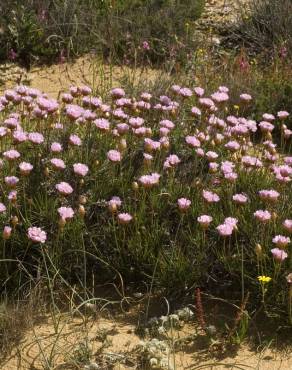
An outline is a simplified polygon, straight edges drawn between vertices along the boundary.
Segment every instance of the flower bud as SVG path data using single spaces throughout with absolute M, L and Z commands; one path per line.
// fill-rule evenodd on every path
M 44 174 L 47 178 L 49 175 L 49 169 L 46 167 L 44 170 Z
M 132 184 L 132 188 L 135 192 L 136 191 L 139 189 L 139 184 L 137 182 L 133 182 Z
M 255 247 L 255 252 L 258 258 L 260 258 L 262 255 L 262 247 L 258 242 Z
M 127 143 L 125 139 L 121 139 L 119 143 L 118 148 L 120 151 L 124 151 L 127 147 Z
M 18 217 L 16 216 L 14 216 L 11 218 L 11 222 L 14 227 L 19 223 Z
M 271 215 L 272 220 L 275 221 L 276 220 L 278 216 L 276 212 L 272 212 Z
M 60 229 L 63 230 L 66 224 L 66 219 L 64 218 L 60 218 L 58 224 Z
M 281 126 L 281 130 L 283 131 L 287 129 L 287 125 L 283 124 Z
M 166 150 L 168 150 L 170 145 L 169 142 L 170 141 L 164 141 L 161 145 L 162 148 Z
M 86 196 L 82 195 L 80 195 L 79 198 L 79 203 L 83 205 L 85 205 L 87 203 L 87 199 Z
M 79 205 L 78 212 L 81 218 L 82 217 L 83 218 L 84 217 L 86 212 L 84 206 L 83 205 Z
M 8 240 L 9 239 L 11 235 L 12 229 L 10 226 L 5 226 L 3 230 L 3 238 L 4 240 Z
M 108 207 L 111 213 L 116 213 L 117 211 L 117 207 L 116 203 L 110 203 Z

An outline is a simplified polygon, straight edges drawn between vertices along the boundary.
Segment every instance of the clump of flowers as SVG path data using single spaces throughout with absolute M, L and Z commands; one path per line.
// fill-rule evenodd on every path
M 283 110 L 278 112 L 268 111 L 260 115 L 253 113 L 253 92 L 243 92 L 237 96 L 225 85 L 210 92 L 201 87 L 176 84 L 158 96 L 152 91 L 144 91 L 135 96 L 122 87 L 114 88 L 100 97 L 88 86 L 71 86 L 57 101 L 38 90 L 23 85 L 5 90 L 0 98 L 1 184 L 0 215 L 2 223 L 2 238 L 9 244 L 7 260 L 21 260 L 29 270 L 36 255 L 30 256 L 27 247 L 32 242 L 47 245 L 53 262 L 61 272 L 70 247 L 70 263 L 80 265 L 79 250 L 83 242 L 86 258 L 95 254 L 105 263 L 124 274 L 135 272 L 135 276 L 154 276 L 158 286 L 175 277 L 175 281 L 190 287 L 206 279 L 205 269 L 209 261 L 219 261 L 219 268 L 242 281 L 259 269 L 261 276 L 249 281 L 249 290 L 261 288 L 264 296 L 271 275 L 274 279 L 270 300 L 284 307 L 283 281 L 290 270 L 290 263 L 292 223 L 291 216 L 292 157 L 288 155 L 291 145 L 292 134 L 290 113 Z M 151 356 L 151 366 L 160 366 L 160 360 Z M 177 320 L 174 314 L 172 324 Z

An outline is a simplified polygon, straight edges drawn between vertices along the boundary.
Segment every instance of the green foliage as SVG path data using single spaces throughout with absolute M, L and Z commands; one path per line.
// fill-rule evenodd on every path
M 284 58 L 292 56 L 291 52 L 292 48 L 292 4 L 291 0 L 252 0 L 248 8 L 242 10 L 242 17 L 240 23 L 234 26 L 234 29 L 227 36 L 227 42 L 232 44 L 236 48 L 243 46 L 247 48 L 255 54 L 263 53 L 267 63 L 274 57 L 275 53 L 279 56 Z
M 132 63 L 164 63 L 170 58 L 185 61 L 189 53 L 196 45 L 190 24 L 200 16 L 204 4 L 203 0 L 172 1 L 168 0 L 158 1 L 154 0 L 138 1 L 65 0 L 52 0 L 48 2 L 42 2 L 38 0 L 31 0 L 23 4 L 13 0 L 8 0 L 1 10 L 0 21 L 1 28 L 0 39 L 0 59 L 6 59 L 12 49 L 16 52 L 18 60 L 29 65 L 35 61 L 54 61 L 69 56 L 75 56 L 93 50 L 114 61 Z M 143 44 L 146 40 L 149 44 L 149 50 L 143 49 Z

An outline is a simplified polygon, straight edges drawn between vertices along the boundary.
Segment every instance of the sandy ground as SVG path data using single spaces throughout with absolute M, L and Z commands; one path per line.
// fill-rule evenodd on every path
M 56 333 L 52 318 L 47 318 L 40 324 L 28 330 L 21 341 L 0 368 L 4 370 L 29 370 L 54 369 L 58 370 L 65 369 L 84 369 L 84 365 L 87 354 L 91 362 L 96 362 L 101 370 L 111 368 L 118 370 L 141 368 L 135 348 L 141 339 L 135 333 L 136 327 L 132 317 L 120 316 L 114 318 L 91 318 L 87 320 L 64 315 L 58 320 Z M 264 348 L 257 352 L 253 351 L 243 344 L 235 354 L 228 354 L 222 360 L 217 359 L 203 346 L 193 342 L 185 346 L 183 351 L 172 353 L 169 357 L 169 361 L 175 369 L 228 369 L 292 370 L 292 351 L 275 352 L 268 348 Z M 175 339 L 186 337 L 195 331 L 195 324 L 186 324 L 181 330 L 173 331 L 169 338 Z
M 57 98 L 60 91 L 66 91 L 72 85 L 80 85 L 87 84 L 96 89 L 102 91 L 108 90 L 113 86 L 119 86 L 122 80 L 126 78 L 135 85 L 142 81 L 151 83 L 163 74 L 161 71 L 147 68 L 130 68 L 126 66 L 110 66 L 102 63 L 92 56 L 88 55 L 79 58 L 73 62 L 53 65 L 49 66 L 35 67 L 28 71 L 13 64 L 0 65 L 0 93 L 6 88 L 14 87 L 17 84 L 26 84 L 39 89 L 52 97 Z

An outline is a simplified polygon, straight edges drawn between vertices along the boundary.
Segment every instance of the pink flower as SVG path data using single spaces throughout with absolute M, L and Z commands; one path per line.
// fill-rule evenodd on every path
M 99 118 L 94 121 L 95 126 L 102 131 L 109 131 L 110 127 L 110 123 L 107 119 L 103 118 Z
M 139 178 L 139 182 L 146 188 L 150 188 L 158 184 L 159 183 L 160 175 L 161 174 L 156 173 L 152 173 L 149 175 L 144 175 Z
M 230 225 L 234 228 L 235 228 L 238 222 L 239 221 L 235 218 L 231 217 L 227 217 L 224 221 L 224 223 Z
M 218 154 L 216 152 L 212 151 L 207 151 L 205 155 L 209 161 L 213 161 L 217 159 L 218 158 Z
M 288 255 L 285 251 L 278 248 L 274 248 L 272 249 L 271 250 L 271 251 L 275 260 L 279 262 L 281 262 L 285 260 L 288 256 Z
M 129 125 L 125 123 L 120 123 L 116 125 L 116 128 L 119 134 L 121 135 L 127 133 L 129 130 Z
M 25 162 L 21 162 L 19 165 L 20 171 L 22 175 L 27 175 L 32 171 L 33 167 L 34 166 L 29 163 Z
M 197 220 L 201 226 L 201 227 L 205 229 L 208 228 L 213 219 L 211 216 L 207 215 L 202 215 L 197 218 Z
M 194 90 L 195 94 L 199 97 L 202 97 L 203 96 L 205 92 L 203 88 L 199 87 L 195 87 Z
M 175 167 L 181 162 L 177 155 L 176 155 L 172 154 L 174 155 L 169 155 L 166 159 L 163 166 L 164 169 L 174 168 Z
M 77 135 L 71 134 L 73 135 L 70 135 L 69 139 L 69 143 L 73 145 L 80 146 L 81 146 L 82 141 L 81 140 Z
M 201 111 L 200 109 L 196 107 L 192 107 L 191 112 L 193 116 L 196 116 L 200 117 L 201 115 Z
M 75 121 L 82 116 L 84 110 L 83 109 L 83 108 L 77 105 L 67 105 L 66 109 L 66 113 L 69 119 L 73 121 Z
M 256 210 L 258 211 L 254 212 L 254 215 L 257 220 L 263 223 L 267 223 L 271 218 L 271 215 L 269 211 L 265 210 L 266 211 L 262 210 Z
M 201 143 L 196 136 L 186 136 L 185 140 L 188 145 L 192 147 L 197 148 L 201 146 Z
M 8 160 L 15 160 L 19 158 L 20 157 L 20 153 L 16 150 L 13 149 L 9 150 L 3 153 L 3 156 Z
M 291 233 L 292 233 L 292 219 L 287 219 L 283 222 L 283 226 L 286 230 L 287 231 Z
M 273 190 L 262 190 L 258 192 L 261 199 L 266 201 L 275 202 L 279 199 L 278 198 L 280 195 L 277 191 Z
M 246 203 L 248 199 L 246 195 L 242 194 L 234 194 L 232 198 L 235 203 L 240 204 L 244 204 Z
M 17 199 L 17 191 L 15 190 L 13 190 L 9 192 L 8 199 L 13 202 L 15 202 Z
M 122 202 L 120 198 L 116 196 L 113 196 L 109 202 L 108 200 L 108 205 L 109 209 L 111 212 L 115 212 L 117 209 L 118 208 L 122 205 Z
M 217 172 L 219 165 L 218 163 L 214 162 L 210 162 L 209 165 L 209 169 L 211 173 L 213 173 Z
M 19 181 L 19 178 L 18 178 L 14 176 L 7 176 L 6 178 L 5 176 L 5 180 L 4 178 L 6 184 L 11 187 L 15 187 Z
M 192 90 L 188 88 L 184 87 L 186 88 L 181 88 L 178 93 L 180 93 L 178 94 L 185 98 L 190 97 L 193 95 Z
M 173 85 L 172 87 L 171 85 L 171 90 L 176 94 L 178 94 L 181 88 L 181 86 L 177 85 Z
M 6 210 L 6 206 L 2 203 L 0 203 L 0 213 L 4 213 Z
M 263 117 L 264 120 L 270 122 L 274 120 L 275 120 L 275 116 L 271 114 L 267 113 L 264 113 L 262 117 Z
M 74 99 L 72 95 L 67 93 L 63 94 L 62 94 L 61 98 L 63 102 L 67 103 L 71 103 L 73 100 Z
M 240 149 L 240 144 L 236 141 L 229 141 L 228 143 L 224 145 L 225 147 L 226 148 L 231 151 L 234 152 Z
M 50 148 L 52 152 L 62 152 L 63 149 L 61 144 L 57 142 L 54 142 L 51 144 L 51 148 Z
M 228 236 L 232 235 L 234 228 L 231 224 L 225 223 L 224 223 L 220 225 L 216 227 L 216 228 L 220 235 L 226 237 L 224 236 Z
M 12 228 L 9 226 L 5 226 L 3 230 L 3 231 L 2 235 L 4 240 L 6 240 L 10 238 L 12 232 Z
M 73 218 L 74 214 L 74 210 L 70 207 L 60 207 L 59 209 L 58 207 L 58 212 L 61 218 L 65 220 Z
M 127 224 L 131 222 L 133 218 L 129 213 L 121 213 L 117 215 L 118 218 L 118 222 L 121 224 Z
M 66 182 L 61 182 L 56 185 L 56 189 L 63 195 L 68 195 L 72 193 L 73 192 L 73 188 Z
M 112 97 L 116 98 L 120 98 L 125 96 L 125 91 L 121 88 L 116 88 L 112 89 L 110 93 L 111 93 Z
M 159 150 L 161 147 L 161 143 L 159 141 L 155 141 L 149 138 L 145 138 L 144 141 L 145 146 L 145 150 L 150 152 Z
M 175 124 L 171 121 L 167 119 L 163 119 L 163 120 L 159 122 L 159 126 L 162 127 L 169 128 L 167 129 L 171 130 L 175 128 Z
M 217 103 L 223 103 L 229 100 L 229 97 L 227 93 L 223 92 L 219 92 L 221 91 L 217 92 L 216 92 L 211 95 L 212 100 L 216 102 Z
M 144 123 L 144 119 L 140 117 L 132 117 L 129 119 L 129 123 L 131 127 L 136 128 L 141 127 Z
M 107 154 L 107 158 L 112 162 L 120 162 L 122 158 L 120 152 L 116 150 L 109 150 Z
M 33 133 L 29 133 L 28 136 L 28 140 L 32 142 L 34 144 L 40 144 L 44 142 L 44 138 L 42 134 L 35 132 Z
M 15 130 L 17 131 L 14 131 L 12 137 L 13 135 L 14 142 L 19 143 L 25 142 L 27 139 L 27 134 L 24 132 L 19 130 Z
M 61 159 L 56 158 L 52 158 L 50 161 L 50 162 L 54 168 L 54 169 L 59 170 L 63 170 L 67 167 L 66 166 L 63 160 Z
M 272 132 L 274 128 L 274 125 L 269 122 L 265 121 L 263 121 L 259 123 L 259 126 L 262 132 Z
M 286 111 L 279 111 L 277 114 L 278 118 L 281 119 L 286 119 L 289 115 L 290 114 Z
M 209 203 L 215 203 L 220 201 L 220 197 L 217 194 L 210 191 L 203 190 L 203 194 L 202 194 L 205 201 L 207 201 Z
M 153 97 L 152 96 L 150 93 L 144 92 L 141 94 L 141 99 L 145 101 L 151 101 L 149 100 Z
M 150 46 L 148 42 L 149 41 L 143 41 L 142 46 L 143 49 L 146 50 L 150 50 Z
M 88 86 L 84 85 L 82 86 L 80 86 L 79 89 L 82 95 L 85 96 L 90 95 L 92 93 L 92 89 Z
M 80 176 L 86 176 L 86 174 L 87 174 L 89 170 L 87 165 L 79 163 L 75 163 L 77 164 L 73 164 L 73 167 L 74 173 Z
M 29 239 L 36 243 L 40 243 L 44 244 L 47 238 L 46 232 L 41 229 L 42 228 L 36 227 L 30 227 L 28 230 L 27 234 Z
M 229 172 L 231 173 L 225 173 L 224 176 L 225 179 L 230 182 L 235 182 L 238 177 L 237 173 L 233 172 Z
M 0 129 L 0 136 L 1 138 L 5 136 L 6 136 L 7 132 L 8 132 L 6 128 L 1 126 Z
M 249 94 L 244 93 L 240 95 L 240 99 L 245 102 L 250 102 L 252 100 L 252 96 Z
M 189 199 L 183 198 L 179 198 L 177 202 L 178 204 L 179 210 L 182 212 L 184 212 L 188 210 L 191 205 L 191 201 Z
M 200 105 L 207 109 L 212 109 L 215 105 L 212 99 L 208 98 L 199 98 L 199 101 Z
M 272 240 L 274 244 L 277 244 L 275 245 L 280 248 L 284 248 L 290 243 L 290 239 L 289 237 L 281 236 L 283 235 L 278 235 L 276 236 L 272 239 Z

